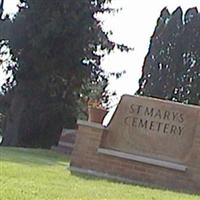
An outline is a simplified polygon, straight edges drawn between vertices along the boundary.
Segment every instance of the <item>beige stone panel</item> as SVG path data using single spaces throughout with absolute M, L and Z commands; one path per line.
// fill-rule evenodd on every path
M 159 100 L 154 98 L 134 96 L 124 95 L 119 104 L 108 127 L 108 133 L 101 145 L 106 148 L 118 150 L 123 152 L 132 153 L 155 158 L 183 163 L 191 151 L 195 137 L 200 133 L 196 133 L 199 129 L 199 114 L 200 108 L 197 106 L 185 105 L 169 101 Z

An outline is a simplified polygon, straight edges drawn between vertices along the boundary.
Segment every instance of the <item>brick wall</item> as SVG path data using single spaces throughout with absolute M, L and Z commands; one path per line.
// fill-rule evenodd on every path
M 200 122 L 196 129 L 196 133 L 193 146 L 189 155 L 185 163 L 187 167 L 187 171 L 180 171 L 163 167 L 156 166 L 118 157 L 109 155 L 105 155 L 97 152 L 101 145 L 102 138 L 109 134 L 105 128 L 98 124 L 85 122 L 80 122 L 75 144 L 72 154 L 70 166 L 72 171 L 76 169 L 75 171 L 85 170 L 85 172 L 93 172 L 93 174 L 100 172 L 106 176 L 104 177 L 109 177 L 109 175 L 117 179 L 126 180 L 130 182 L 140 183 L 149 185 L 153 185 L 175 189 L 199 192 L 200 190 L 200 126 Z

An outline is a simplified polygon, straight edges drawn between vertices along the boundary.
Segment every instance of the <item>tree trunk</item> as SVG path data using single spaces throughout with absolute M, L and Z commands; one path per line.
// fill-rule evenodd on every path
M 62 103 L 46 101 L 44 101 L 44 96 L 40 94 L 32 94 L 29 96 L 24 96 L 20 95 L 19 91 L 15 91 L 11 104 L 6 116 L 5 128 L 3 132 L 3 141 L 2 145 L 7 146 L 15 146 L 32 147 L 49 148 L 53 145 L 57 144 L 62 131 L 63 125 L 63 114 Z
M 22 96 L 15 93 L 11 102 L 11 103 L 10 107 L 7 112 L 5 124 L 5 127 L 3 131 L 3 141 L 2 145 L 7 146 L 18 146 L 19 142 L 19 136 L 20 134 L 19 129 L 23 111 L 24 111 L 26 102 L 24 98 Z

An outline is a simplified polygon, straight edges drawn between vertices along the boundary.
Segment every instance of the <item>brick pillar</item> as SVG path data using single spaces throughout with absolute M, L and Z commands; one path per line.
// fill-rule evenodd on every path
M 95 167 L 97 160 L 97 149 L 99 148 L 102 138 L 102 137 L 106 130 L 101 124 L 85 121 L 78 120 L 78 129 L 75 144 L 74 149 L 72 153 L 70 167 L 72 168 L 73 166 L 81 168 L 89 168 L 89 169 L 93 168 L 93 164 Z

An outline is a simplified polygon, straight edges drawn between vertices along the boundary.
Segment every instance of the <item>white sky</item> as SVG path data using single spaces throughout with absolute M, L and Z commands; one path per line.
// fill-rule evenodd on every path
M 188 8 L 196 6 L 200 9 L 200 0 L 150 0 L 152 1 L 144 0 L 113 0 L 112 7 L 117 8 L 122 8 L 122 11 L 114 15 L 111 14 L 103 16 L 102 19 L 104 22 L 104 26 L 105 30 L 112 30 L 113 34 L 111 37 L 111 40 L 120 43 L 133 47 L 134 51 L 127 53 L 122 53 L 117 51 L 105 57 L 102 63 L 102 67 L 109 71 L 121 71 L 126 70 L 126 74 L 118 80 L 110 79 L 110 87 L 114 90 L 116 90 L 119 96 L 126 93 L 130 94 L 134 94 L 138 87 L 138 81 L 141 75 L 141 71 L 143 63 L 144 58 L 148 50 L 149 41 L 155 27 L 157 19 L 160 14 L 160 12 L 166 5 L 171 13 L 173 11 L 180 5 L 186 11 Z M 16 2 L 19 0 L 5 0 L 5 5 L 7 9 L 11 12 L 15 12 L 16 8 Z M 3 77 L 0 72 L 0 84 L 3 79 Z
M 125 69 L 127 73 L 120 79 L 111 81 L 111 88 L 116 89 L 119 96 L 125 93 L 134 94 L 138 87 L 138 81 L 141 75 L 141 72 L 144 59 L 147 53 L 149 44 L 150 38 L 153 33 L 156 23 L 161 11 L 165 6 L 172 12 L 180 5 L 184 11 L 191 7 L 198 7 L 200 11 L 200 0 L 150 0 L 152 1 L 144 0 L 113 0 L 112 5 L 116 8 L 121 8 L 122 6 L 123 10 L 113 16 L 104 16 L 104 23 L 107 30 L 111 29 L 113 31 L 113 35 L 111 38 L 113 41 L 121 43 L 134 47 L 134 51 L 127 53 L 115 52 L 105 58 L 102 65 L 105 68 L 109 67 L 111 70 L 115 68 L 119 71 Z

